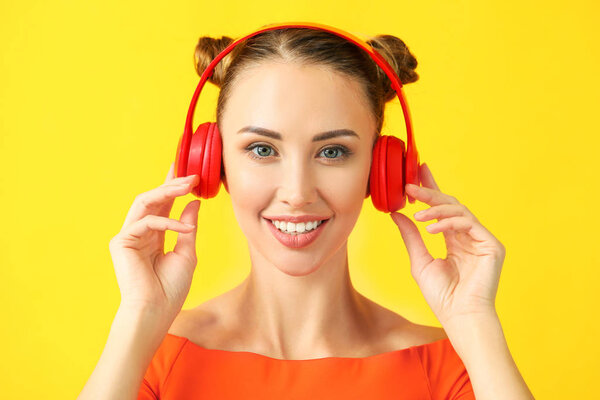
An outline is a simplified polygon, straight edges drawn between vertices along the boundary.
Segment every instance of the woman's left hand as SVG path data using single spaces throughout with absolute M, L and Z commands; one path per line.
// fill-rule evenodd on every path
M 411 273 L 421 290 L 427 302 L 442 325 L 457 318 L 475 316 L 481 313 L 495 313 L 495 299 L 502 266 L 505 256 L 505 247 L 477 219 L 469 210 L 454 197 L 441 192 L 427 165 L 422 163 L 420 173 L 423 186 L 407 185 L 406 190 L 408 195 L 431 206 L 431 207 L 415 214 L 415 220 L 426 221 L 436 218 L 438 222 L 428 225 L 425 230 L 433 234 L 443 232 L 447 249 L 446 259 L 434 259 L 428 251 L 417 227 L 410 218 L 399 212 L 389 214 L 398 227 L 407 248 L 411 264 Z

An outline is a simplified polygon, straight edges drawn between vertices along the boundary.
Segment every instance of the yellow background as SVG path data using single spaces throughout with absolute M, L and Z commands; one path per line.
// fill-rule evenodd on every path
M 361 35 L 392 34 L 404 39 L 419 61 L 420 81 L 405 86 L 421 160 L 428 163 L 442 191 L 459 198 L 505 246 L 507 251 L 496 304 L 509 347 L 522 375 L 537 399 L 589 398 L 597 381 L 600 327 L 598 320 L 600 261 L 598 250 L 599 88 L 598 2 L 590 1 L 379 1 L 308 1 L 292 4 L 279 1 L 28 1 L 5 0 L 0 3 L 0 148 L 2 225 L 0 259 L 2 346 L 0 381 L 4 399 L 64 399 L 77 397 L 99 359 L 120 299 L 107 242 L 118 232 L 134 197 L 161 184 L 173 159 L 191 97 L 199 79 L 193 68 L 193 51 L 199 35 L 238 37 L 265 24 L 292 21 L 316 21 Z M 409 272 L 408 256 L 400 234 L 390 218 L 374 208 L 369 197 L 350 240 L 350 267 L 354 285 L 366 296 L 418 323 L 440 326 Z M 233 215 L 228 195 L 222 187 L 217 197 L 201 203 L 197 249 L 199 264 L 184 308 L 190 308 L 233 287 L 246 276 L 250 268 L 245 239 Z M 217 90 L 209 83 L 201 95 L 194 124 L 213 119 Z M 388 106 L 383 133 L 406 138 L 398 100 Z M 433 221 L 417 223 L 433 256 L 445 257 L 444 236 L 430 234 L 424 229 Z M 178 219 L 185 204 L 195 199 L 191 194 L 176 200 L 171 216 Z M 418 202 L 403 210 L 409 215 L 428 206 Z M 168 231 L 166 248 L 171 251 L 177 234 Z

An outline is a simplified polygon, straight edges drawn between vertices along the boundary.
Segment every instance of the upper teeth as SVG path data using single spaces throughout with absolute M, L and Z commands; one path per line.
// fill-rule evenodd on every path
M 312 230 L 319 226 L 321 223 L 321 221 L 312 221 L 305 223 L 303 222 L 299 223 L 295 223 L 284 221 L 271 220 L 271 221 L 280 231 L 288 233 L 301 233 Z

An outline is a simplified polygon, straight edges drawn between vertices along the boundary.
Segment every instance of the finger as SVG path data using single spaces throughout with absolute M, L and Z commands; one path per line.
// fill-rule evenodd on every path
M 421 165 L 421 174 L 423 185 L 424 186 L 435 189 L 439 191 L 439 187 L 435 181 L 431 172 L 428 165 L 425 163 Z
M 129 225 L 123 233 L 124 235 L 140 239 L 143 236 L 152 231 L 162 231 L 171 230 L 186 233 L 196 229 L 178 220 L 154 215 L 148 215 L 143 218 Z
M 447 218 L 455 216 L 469 216 L 474 217 L 470 212 L 464 205 L 460 204 L 442 204 L 425 209 L 417 212 L 413 215 L 416 220 L 421 221 L 427 221 L 433 219 L 440 219 Z
M 178 184 L 172 183 L 168 184 L 164 184 L 147 192 L 141 194 L 136 197 L 125 219 L 123 226 L 125 227 L 147 215 L 158 213 L 162 216 L 168 216 L 175 198 L 187 194 L 198 180 L 198 175 L 188 177 L 187 182 L 183 181 Z
M 165 180 L 161 186 L 172 184 L 180 184 L 188 182 L 194 182 L 194 184 L 200 183 L 199 182 L 199 175 L 197 174 L 189 175 L 182 177 L 175 177 L 173 169 L 173 166 L 172 166 Z
M 175 162 L 173 162 L 170 166 L 170 167 L 169 171 L 165 180 L 165 184 L 166 183 L 174 179 L 175 177 L 175 171 L 174 173 L 175 168 L 174 166 Z
M 196 244 L 197 224 L 200 205 L 200 200 L 194 200 L 187 204 L 182 213 L 180 220 L 185 223 L 196 225 L 196 227 L 187 232 L 182 232 L 178 235 L 177 242 L 172 252 L 174 252 L 191 260 L 196 260 Z
M 417 227 L 408 217 L 403 214 L 398 212 L 389 214 L 398 227 L 399 229 L 407 250 L 411 264 L 411 272 L 414 277 L 418 277 L 426 265 L 433 261 L 434 259 L 428 251 Z
M 475 222 L 471 217 L 459 216 L 445 219 L 429 225 L 425 229 L 430 233 L 435 234 L 435 233 L 452 231 L 468 233 L 474 240 L 482 242 L 492 240 L 493 236 L 491 233 L 480 224 Z
M 423 186 L 419 186 L 411 184 L 407 184 L 405 188 L 406 192 L 414 197 L 418 200 L 430 205 L 449 204 L 460 204 L 458 200 L 454 197 L 447 194 L 443 193 L 436 189 Z
M 200 176 L 196 174 L 184 176 L 185 177 L 176 177 L 175 172 L 175 163 L 173 162 L 170 166 L 170 168 L 165 180 L 163 184 L 175 183 L 177 184 L 185 182 L 190 180 L 191 179 L 197 179 L 195 178 Z
M 162 187 L 175 185 L 188 184 L 192 183 L 194 186 L 199 183 L 199 175 L 195 174 L 193 175 L 189 175 L 184 177 L 174 178 L 171 179 L 166 181 L 161 185 L 158 187 Z

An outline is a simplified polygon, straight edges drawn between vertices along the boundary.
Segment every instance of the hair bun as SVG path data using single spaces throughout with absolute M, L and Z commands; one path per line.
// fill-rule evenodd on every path
M 366 42 L 372 47 L 387 61 L 398 76 L 403 85 L 417 81 L 420 77 L 415 70 L 418 63 L 416 58 L 409 50 L 405 43 L 400 39 L 392 35 L 377 35 Z M 386 102 L 391 100 L 397 96 L 395 91 L 391 86 L 391 82 L 385 73 L 381 68 L 377 67 L 377 71 L 385 94 L 384 96 Z
M 219 39 L 205 36 L 199 38 L 198 42 L 195 48 L 194 55 L 194 65 L 197 73 L 200 77 L 211 62 L 228 46 L 235 40 L 227 36 L 223 36 Z M 216 65 L 212 75 L 208 80 L 220 88 L 225 78 L 225 74 L 232 58 L 232 52 L 230 52 Z

